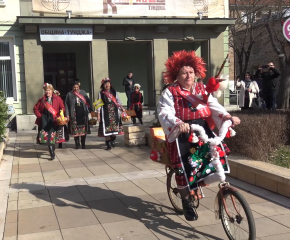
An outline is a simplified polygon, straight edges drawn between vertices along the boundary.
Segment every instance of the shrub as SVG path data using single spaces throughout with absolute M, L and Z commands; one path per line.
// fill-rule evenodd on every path
M 250 111 L 232 112 L 231 115 L 236 116 L 241 119 L 241 124 L 235 127 L 235 131 L 238 132 L 236 136 L 232 138 L 226 139 L 226 143 L 233 153 L 240 154 L 249 158 L 262 161 L 268 161 L 270 155 L 281 146 L 286 144 L 289 140 L 290 134 L 290 111 Z
M 5 135 L 4 137 L 6 127 L 7 115 L 8 107 L 6 103 L 6 99 L 3 91 L 0 91 L 0 141 L 5 137 Z

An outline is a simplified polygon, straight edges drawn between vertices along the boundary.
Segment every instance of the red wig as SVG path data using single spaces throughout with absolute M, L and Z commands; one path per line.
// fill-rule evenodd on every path
M 179 72 L 181 68 L 185 66 L 189 66 L 193 68 L 196 76 L 202 79 L 205 78 L 206 74 L 205 63 L 202 58 L 195 55 L 195 51 L 190 51 L 188 52 L 184 50 L 182 51 L 174 52 L 172 56 L 168 58 L 167 62 L 165 64 L 167 70 L 165 74 L 164 75 L 164 83 L 166 84 L 171 83 L 175 81 Z

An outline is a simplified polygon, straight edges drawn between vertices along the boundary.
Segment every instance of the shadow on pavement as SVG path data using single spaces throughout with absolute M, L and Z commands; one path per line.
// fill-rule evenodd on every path
M 117 222 L 132 219 L 141 221 L 146 227 L 154 233 L 159 234 L 170 239 L 198 239 L 203 238 L 202 236 L 217 240 L 221 240 L 222 239 L 196 230 L 190 226 L 183 220 L 177 216 L 173 209 L 156 202 L 146 201 L 138 197 L 125 195 L 115 190 L 110 190 L 94 186 L 85 185 L 58 187 L 51 186 L 45 189 L 44 185 L 23 183 L 21 184 L 15 184 L 10 187 L 13 189 L 20 189 L 23 191 L 28 191 L 37 198 L 52 203 L 59 208 L 71 207 L 81 209 L 86 209 L 91 208 L 101 224 L 106 222 L 110 218 L 109 222 L 114 222 L 113 218 Z

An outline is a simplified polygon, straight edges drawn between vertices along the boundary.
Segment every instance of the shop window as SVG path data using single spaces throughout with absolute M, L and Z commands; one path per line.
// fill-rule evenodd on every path
M 16 87 L 14 67 L 14 60 L 13 43 L 12 39 L 10 39 L 0 38 L 0 91 L 4 91 L 5 97 L 13 97 L 15 101 L 16 99 Z

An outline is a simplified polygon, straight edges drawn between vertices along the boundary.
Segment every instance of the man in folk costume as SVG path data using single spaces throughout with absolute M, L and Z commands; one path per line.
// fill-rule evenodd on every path
M 186 219 L 190 221 L 197 219 L 197 215 L 189 196 L 197 186 L 204 186 L 213 183 L 213 178 L 205 178 L 197 183 L 196 178 L 200 178 L 203 173 L 206 177 L 211 170 L 202 165 L 202 159 L 208 161 L 210 166 L 210 157 L 208 153 L 208 146 L 202 143 L 196 134 L 190 132 L 190 125 L 194 124 L 202 126 L 210 139 L 214 137 L 212 130 L 215 124 L 219 129 L 225 120 L 231 120 L 234 126 L 240 123 L 240 119 L 232 116 L 218 102 L 210 93 L 212 93 L 219 90 L 221 79 L 210 78 L 206 87 L 201 83 L 194 82 L 196 76 L 202 79 L 206 76 L 205 64 L 202 58 L 196 56 L 194 52 L 179 51 L 174 53 L 167 61 L 165 65 L 167 69 L 166 76 L 167 81 L 170 85 L 164 90 L 160 98 L 158 108 L 158 117 L 166 136 L 166 140 L 169 153 L 172 164 L 176 171 L 176 182 L 182 199 L 183 211 Z M 222 163 L 222 155 L 225 155 L 221 149 L 220 154 Z M 225 169 L 226 164 L 223 163 Z

